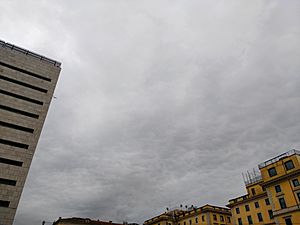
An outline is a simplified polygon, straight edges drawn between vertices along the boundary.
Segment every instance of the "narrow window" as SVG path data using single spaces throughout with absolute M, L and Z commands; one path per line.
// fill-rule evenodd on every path
M 6 201 L 0 200 L 0 207 L 9 207 L 10 202 L 8 201 Z
M 299 180 L 297 179 L 293 179 L 292 182 L 294 187 L 296 187 L 300 185 Z
M 245 207 L 246 211 L 250 211 L 250 209 L 249 205 L 245 205 Z
M 285 202 L 284 198 L 280 198 L 278 199 L 281 207 L 281 209 L 283 209 L 287 207 Z
M 273 211 L 272 210 L 268 210 L 269 218 L 272 219 L 273 219 Z
M 265 201 L 266 205 L 270 205 L 269 199 L 265 199 Z
M 189 220 L 189 224 L 191 225 L 192 224 L 192 220 Z
M 269 176 L 272 177 L 276 175 L 277 175 L 277 171 L 276 171 L 275 167 L 271 167 L 273 168 L 268 169 Z
M 276 193 L 277 193 L 281 192 L 281 188 L 280 185 L 276 185 L 275 188 Z
M 243 225 L 242 220 L 241 218 L 238 218 L 238 225 Z
M 247 216 L 248 223 L 249 225 L 253 224 L 252 217 L 251 216 Z
M 184 225 L 186 225 L 186 221 L 184 221 Z
M 15 124 L 4 122 L 5 121 L 0 121 L 0 126 L 8 128 L 22 131 L 30 133 L 33 133 L 34 131 L 34 129 L 22 126 L 20 126 Z
M 285 221 L 286 225 L 293 225 L 291 218 L 285 218 Z
M 216 222 L 217 218 L 217 217 L 214 213 L 213 216 L 213 220 L 215 220 Z
M 254 188 L 251 188 L 251 191 L 254 196 L 256 193 Z
M 299 193 L 298 191 L 297 196 L 300 203 L 300 192 Z
M 43 105 L 44 103 L 35 99 L 34 99 L 21 95 L 10 92 L 0 89 L 0 94 L 8 95 L 9 96 L 23 100 L 29 102 L 40 105 Z
M 220 219 L 221 220 L 219 221 L 224 222 L 224 218 L 221 214 Z
M 257 202 L 255 202 L 255 208 L 259 208 L 259 203 Z
M 11 165 L 16 166 L 22 167 L 23 163 L 23 162 L 18 161 L 5 158 L 1 158 L 0 156 L 0 163 Z
M 20 148 L 27 149 L 29 148 L 29 145 L 28 145 L 21 143 L 8 140 L 2 139 L 0 139 L 0 144 L 8 145 L 11 146 Z
M 231 223 L 231 219 L 232 218 L 228 217 L 227 218 L 228 223 Z
M 240 214 L 240 210 L 237 206 L 236 211 L 237 212 L 235 213 Z
M 22 115 L 33 118 L 38 119 L 39 117 L 39 115 L 28 112 L 21 110 L 13 108 L 8 106 L 2 105 L 0 105 L 0 109 L 8 111 L 14 113 Z
M 263 218 L 261 213 L 257 213 L 258 221 L 261 222 L 263 221 Z
M 205 219 L 205 216 L 203 214 L 202 216 L 202 220 L 204 223 Z
M 16 182 L 17 181 L 8 179 L 2 178 L 0 178 L 0 184 L 8 185 L 15 186 L 16 186 Z
M 292 160 L 290 160 L 284 163 L 285 165 L 286 170 L 290 170 L 294 168 L 294 165 Z
M 198 223 L 198 217 L 195 218 L 195 223 Z

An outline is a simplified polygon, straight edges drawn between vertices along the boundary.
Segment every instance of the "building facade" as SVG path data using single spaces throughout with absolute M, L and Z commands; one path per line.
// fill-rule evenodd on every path
M 55 225 L 86 225 L 84 224 L 93 225 L 134 225 L 132 224 L 125 224 L 113 223 L 112 221 L 108 221 L 94 220 L 87 218 L 81 218 L 74 217 L 70 218 L 60 218 L 52 224 Z M 137 225 L 139 224 L 134 224 Z
M 19 47 L 0 41 L 0 225 L 12 225 L 15 214 L 28 172 L 39 138 L 60 72 L 60 63 Z
M 168 211 L 162 214 L 145 221 L 143 225 L 233 225 L 232 221 L 230 209 L 211 205 L 205 205 L 199 208 L 195 207 L 190 207 L 186 209 L 178 208 L 172 210 L 168 210 Z
M 231 208 L 233 219 L 235 225 L 267 224 L 286 225 L 293 225 L 300 224 L 300 151 L 295 150 L 291 150 L 264 162 L 258 165 L 260 172 L 254 175 L 246 174 L 245 185 L 246 183 L 247 194 L 234 199 L 229 200 L 229 204 L 227 206 Z

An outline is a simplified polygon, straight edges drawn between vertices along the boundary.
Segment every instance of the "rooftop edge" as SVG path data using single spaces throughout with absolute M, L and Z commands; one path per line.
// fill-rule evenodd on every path
M 61 62 L 59 62 L 55 60 L 49 58 L 33 52 L 23 48 L 17 46 L 6 42 L 1 40 L 0 41 L 0 46 L 5 48 L 9 48 L 9 49 L 17 51 L 30 56 L 42 60 L 40 61 L 44 61 L 50 64 L 52 64 L 57 67 L 61 67 Z

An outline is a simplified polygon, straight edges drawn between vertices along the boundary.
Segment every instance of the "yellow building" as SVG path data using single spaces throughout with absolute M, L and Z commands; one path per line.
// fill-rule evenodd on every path
M 172 209 L 174 210 L 169 210 L 161 215 L 157 216 L 145 221 L 143 225 L 232 225 L 232 221 L 230 209 L 222 207 L 215 206 L 209 205 L 205 205 L 198 208 L 193 206 L 185 209 L 180 208 Z
M 228 208 L 231 208 L 232 216 L 235 225 L 267 224 L 286 225 L 293 225 L 300 224 L 300 151 L 295 150 L 291 150 L 264 162 L 259 165 L 260 172 L 250 174 L 249 172 L 245 175 L 244 179 L 247 191 L 247 194 L 243 196 L 229 200 Z

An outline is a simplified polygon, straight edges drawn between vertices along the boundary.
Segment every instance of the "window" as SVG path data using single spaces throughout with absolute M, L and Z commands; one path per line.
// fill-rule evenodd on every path
M 290 160 L 284 163 L 285 165 L 286 170 L 290 170 L 294 168 L 294 165 L 292 160 Z
M 251 188 L 251 191 L 254 196 L 256 193 L 254 188 Z
M 271 167 L 273 168 L 268 169 L 269 176 L 272 177 L 276 175 L 277 175 L 277 173 L 275 167 Z
M 248 225 L 253 224 L 252 217 L 251 216 L 247 216 L 248 224 L 250 224 Z
M 276 193 L 277 193 L 281 192 L 281 188 L 280 185 L 276 185 L 275 188 Z
M 268 210 L 269 218 L 272 219 L 273 219 L 273 211 L 272 210 Z
M 297 179 L 293 179 L 292 182 L 294 187 L 296 187 L 300 185 L 299 180 Z
M 186 225 L 186 221 L 185 220 L 183 224 Z
M 284 198 L 279 198 L 278 201 L 279 199 L 279 203 L 281 207 L 281 209 L 283 209 L 287 207 L 285 202 Z
M 8 179 L 0 178 L 0 184 L 8 185 L 15 186 L 16 186 L 16 182 L 17 181 Z
M 285 221 L 286 225 L 293 225 L 291 218 L 285 218 Z
M 236 211 L 237 212 L 235 213 L 240 214 L 240 210 L 237 206 Z
M 217 217 L 214 213 L 213 218 L 213 220 L 217 220 Z
M 0 163 L 11 165 L 16 166 L 22 167 L 23 163 L 24 162 L 9 159 L 5 158 L 1 158 L 0 156 Z
M 221 220 L 219 221 L 224 222 L 224 218 L 221 214 L 220 219 Z
M 242 220 L 241 218 L 238 218 L 238 225 L 243 225 Z
M 192 220 L 189 220 L 189 224 L 191 225 L 192 224 Z
M 298 191 L 297 196 L 300 203 L 300 192 L 299 193 Z
M 198 217 L 195 218 L 195 223 L 198 223 Z
M 255 208 L 259 208 L 259 203 L 257 202 L 253 203 L 255 204 Z
M 202 221 L 205 221 L 205 217 L 206 216 L 202 215 Z
M 270 205 L 269 199 L 265 199 L 265 201 L 266 205 Z
M 231 219 L 232 218 L 228 217 L 227 218 L 228 223 L 231 223 Z
M 258 221 L 261 222 L 263 221 L 263 218 L 261 213 L 257 213 Z
M 9 207 L 10 202 L 8 201 L 4 201 L 0 200 L 0 207 Z
M 245 207 L 246 211 L 250 211 L 250 209 L 249 205 L 245 205 Z

